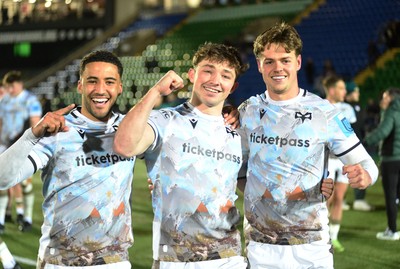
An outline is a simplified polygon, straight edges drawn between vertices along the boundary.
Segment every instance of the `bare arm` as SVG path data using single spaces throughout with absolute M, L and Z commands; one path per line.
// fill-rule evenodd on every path
M 121 122 L 116 133 L 114 141 L 114 151 L 118 154 L 125 157 L 129 157 L 143 153 L 153 142 L 155 138 L 155 135 L 153 130 L 147 122 L 153 109 L 157 102 L 160 96 L 168 95 L 174 91 L 183 87 L 183 80 L 173 71 L 169 71 L 157 82 L 135 106 L 129 111 Z

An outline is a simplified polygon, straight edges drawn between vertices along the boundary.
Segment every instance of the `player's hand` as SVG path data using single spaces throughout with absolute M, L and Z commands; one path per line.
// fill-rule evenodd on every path
M 32 129 L 33 134 L 38 138 L 45 136 L 54 135 L 59 132 L 64 132 L 68 131 L 68 127 L 65 124 L 65 120 L 64 115 L 68 114 L 75 106 L 75 104 L 71 104 L 66 107 L 65 107 L 53 112 L 49 112 L 45 114 L 45 115 Z
M 332 195 L 334 190 L 334 182 L 332 178 L 325 178 L 327 179 L 323 179 L 321 186 L 321 191 L 327 201 Z
M 364 189 L 371 185 L 372 181 L 372 180 L 368 172 L 363 168 L 361 164 L 356 164 L 352 165 L 347 165 L 343 166 L 343 172 L 342 170 L 343 175 L 347 175 L 349 182 L 350 187 L 354 188 L 363 189 Z
M 226 125 L 231 125 L 232 128 L 235 129 L 240 127 L 239 114 L 239 113 L 238 109 L 233 106 L 229 105 L 224 107 L 222 112 L 224 119 Z
M 159 90 L 157 91 L 161 94 L 159 95 L 165 96 L 184 87 L 184 83 L 182 78 L 172 70 L 170 70 L 159 80 L 153 88 Z

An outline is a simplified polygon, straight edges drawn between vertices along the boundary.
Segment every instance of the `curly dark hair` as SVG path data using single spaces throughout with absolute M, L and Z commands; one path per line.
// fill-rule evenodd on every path
M 96 62 L 104 62 L 113 64 L 117 66 L 120 77 L 122 77 L 123 71 L 123 67 L 121 62 L 117 56 L 113 53 L 105 50 L 96 50 L 84 56 L 82 60 L 81 60 L 79 73 L 81 77 L 83 73 L 87 64 L 89 63 Z

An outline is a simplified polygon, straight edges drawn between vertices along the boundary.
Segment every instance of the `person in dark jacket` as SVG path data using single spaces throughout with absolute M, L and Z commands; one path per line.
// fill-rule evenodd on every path
M 364 141 L 366 145 L 372 145 L 380 143 L 379 148 L 379 153 L 381 161 L 380 170 L 381 168 L 382 183 L 385 197 L 387 220 L 388 218 L 388 226 L 386 231 L 377 233 L 377 239 L 386 240 L 399 240 L 400 236 L 397 230 L 397 223 L 396 223 L 398 211 L 397 201 L 400 196 L 400 88 L 390 88 L 384 91 L 382 99 L 380 103 L 381 111 L 381 119 L 377 128 L 367 135 Z

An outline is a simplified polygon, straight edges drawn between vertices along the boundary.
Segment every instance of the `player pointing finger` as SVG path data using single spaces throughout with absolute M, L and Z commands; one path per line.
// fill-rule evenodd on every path
M 64 115 L 69 113 L 75 106 L 75 104 L 71 104 L 66 107 L 65 107 L 53 112 L 48 112 L 32 129 L 33 134 L 38 138 L 47 135 L 53 135 L 59 132 L 64 132 L 68 131 L 68 127 L 65 124 L 65 122 Z

